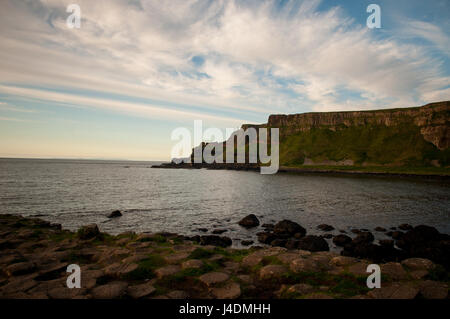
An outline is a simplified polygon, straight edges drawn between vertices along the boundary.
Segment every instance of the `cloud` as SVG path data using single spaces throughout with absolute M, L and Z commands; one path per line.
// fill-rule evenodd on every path
M 11 91 L 13 86 L 17 86 L 16 94 L 75 103 L 143 116 L 154 116 L 170 120 L 182 117 L 213 117 L 213 120 L 231 123 L 261 119 L 271 113 L 287 113 L 308 111 L 341 110 L 415 105 L 447 98 L 450 76 L 442 70 L 443 58 L 430 57 L 427 46 L 398 40 L 394 37 L 379 37 L 375 32 L 355 23 L 337 7 L 318 11 L 319 1 L 288 1 L 282 5 L 275 1 L 205 1 L 183 0 L 159 1 L 96 1 L 78 0 L 82 10 L 82 25 L 80 29 L 67 29 L 65 7 L 73 1 L 57 0 L 35 1 L 3 1 L 0 16 L 0 78 L 4 79 L 2 89 Z M 131 97 L 151 98 L 156 101 L 150 105 L 108 99 L 104 101 L 72 94 L 52 95 L 47 91 L 26 90 L 20 87 L 31 85 L 57 89 L 95 90 L 104 93 L 113 93 Z M 411 24 L 414 31 L 448 54 L 448 37 L 434 25 L 415 21 Z M 173 104 L 175 108 L 168 108 L 163 104 Z

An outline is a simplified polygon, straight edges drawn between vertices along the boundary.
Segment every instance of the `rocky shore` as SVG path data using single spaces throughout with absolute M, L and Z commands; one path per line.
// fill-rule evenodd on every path
M 375 244 L 370 232 L 358 230 L 359 234 L 353 239 L 338 235 L 332 239 L 345 246 L 341 254 L 330 252 L 320 236 L 311 236 L 299 225 L 290 221 L 281 221 L 274 225 L 255 225 L 260 222 L 252 216 L 244 218 L 240 223 L 244 227 L 264 227 L 265 231 L 259 235 L 260 241 L 272 239 L 269 246 L 240 249 L 229 248 L 229 238 L 216 235 L 210 235 L 189 237 L 169 233 L 147 234 L 126 233 L 115 236 L 100 232 L 96 225 L 88 225 L 75 232 L 63 230 L 59 224 L 52 224 L 40 219 L 0 214 L 0 298 L 67 299 L 155 298 L 164 299 L 209 298 L 229 299 L 242 298 L 297 298 L 318 299 L 341 298 L 376 299 L 447 299 L 450 278 L 448 268 L 448 235 L 440 234 L 431 227 L 402 225 L 403 229 L 389 230 L 398 238 L 390 242 Z M 375 262 L 380 265 L 382 274 L 381 289 L 368 289 L 366 283 L 368 265 Z M 81 288 L 67 289 L 66 281 L 69 274 L 65 271 L 70 263 L 81 266 Z M 323 224 L 318 226 L 325 232 L 333 226 Z

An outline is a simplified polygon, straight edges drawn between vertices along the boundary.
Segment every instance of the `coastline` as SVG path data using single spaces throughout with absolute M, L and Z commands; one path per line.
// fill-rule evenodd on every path
M 118 298 L 197 299 L 274 298 L 337 299 L 354 298 L 361 299 L 448 298 L 448 283 L 449 273 L 442 266 L 423 258 L 407 258 L 394 262 L 380 262 L 383 279 L 381 289 L 368 289 L 366 285 L 367 267 L 372 261 L 368 259 L 340 255 L 327 251 L 311 251 L 278 247 L 254 247 L 247 249 L 235 249 L 213 245 L 204 241 L 199 242 L 187 237 L 169 233 L 147 234 L 125 233 L 115 236 L 99 232 L 97 225 L 84 226 L 76 232 L 64 231 L 59 224 L 52 224 L 43 220 L 10 215 L 0 215 L 0 262 L 2 271 L 0 277 L 0 298 L 38 299 L 42 298 L 83 299 L 89 298 L 110 299 Z M 66 269 L 69 264 L 79 264 L 82 273 L 81 289 L 68 289 L 66 285 L 67 274 Z
M 369 176 L 403 178 L 420 178 L 450 181 L 450 170 L 446 168 L 436 168 L 432 167 L 420 168 L 394 167 L 357 167 L 335 166 L 304 166 L 300 167 L 284 166 L 280 166 L 278 173 L 299 174 L 327 175 L 346 176 Z M 178 164 L 172 163 L 163 163 L 159 165 L 152 165 L 151 168 L 172 169 L 199 169 L 222 170 L 253 171 L 259 172 L 260 168 L 257 164 L 248 165 L 250 164 L 208 164 L 204 163 L 200 164 L 182 163 Z

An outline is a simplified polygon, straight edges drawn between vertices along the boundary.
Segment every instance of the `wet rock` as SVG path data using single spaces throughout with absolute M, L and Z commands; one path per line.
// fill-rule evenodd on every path
M 201 232 L 208 232 L 208 229 L 206 228 L 198 228 L 197 230 Z
M 351 232 L 355 234 L 358 234 L 362 232 L 358 229 L 351 229 Z
M 207 235 L 205 236 L 201 236 L 200 239 L 200 244 L 203 245 L 210 245 L 222 247 L 227 247 L 232 245 L 232 241 L 229 237 L 223 236 L 211 235 Z
M 260 278 L 263 279 L 276 279 L 281 277 L 286 274 L 288 269 L 285 266 L 281 265 L 268 265 L 263 267 L 260 271 Z
M 218 299 L 235 299 L 240 297 L 241 293 L 241 289 L 239 284 L 234 282 L 230 282 L 228 283 L 222 287 L 218 288 L 214 288 L 210 291 L 214 297 Z
M 248 246 L 253 244 L 255 242 L 251 240 L 242 240 L 241 243 L 243 246 Z
M 346 235 L 341 234 L 336 236 L 333 239 L 333 243 L 338 246 L 340 246 L 342 247 L 348 244 L 352 241 L 352 238 Z
M 219 272 L 212 272 L 204 274 L 198 278 L 203 283 L 208 286 L 212 286 L 226 281 L 229 279 L 229 275 L 225 273 Z
M 333 226 L 325 224 L 320 224 L 322 225 L 318 225 L 317 228 L 318 229 L 324 231 L 333 231 L 335 228 Z
M 268 230 L 273 230 L 274 226 L 275 225 L 270 223 L 266 223 L 262 225 L 262 228 L 264 228 Z
M 110 213 L 107 217 L 110 218 L 114 218 L 121 217 L 122 215 L 122 213 L 118 210 L 114 210 L 114 211 Z
M 385 239 L 381 239 L 383 240 L 379 240 L 380 245 L 384 247 L 394 247 L 394 242 L 393 240 Z
M 323 234 L 325 235 L 321 235 L 319 236 L 326 239 L 330 239 L 333 238 L 333 235 L 331 234 Z
M 214 234 L 221 234 L 226 232 L 229 230 L 223 229 L 216 229 L 211 232 Z
M 387 230 L 384 228 L 379 226 L 374 229 L 374 230 L 378 232 L 384 232 Z
M 299 240 L 295 239 L 291 239 L 287 241 L 285 247 L 288 249 L 298 249 L 299 247 Z
M 271 243 L 270 242 L 271 246 L 280 247 L 285 247 L 287 242 L 287 240 L 285 239 L 276 238 L 278 239 L 274 239 Z
M 299 240 L 298 248 L 304 250 L 310 251 L 312 252 L 325 251 L 329 251 L 329 247 L 328 244 L 325 239 L 322 238 L 318 236 L 310 235 Z
M 99 286 L 94 288 L 91 293 L 93 298 L 96 299 L 114 299 L 122 297 L 126 292 L 127 291 L 128 283 L 124 282 L 112 282 L 107 284 Z
M 149 283 L 145 283 L 143 284 L 129 286 L 127 290 L 127 294 L 132 298 L 137 299 L 149 296 L 150 295 L 156 291 L 156 289 Z
M 373 242 L 374 238 L 373 234 L 369 232 L 361 232 L 352 240 L 352 244 L 354 245 L 367 244 Z
M 77 234 L 80 239 L 86 240 L 98 237 L 100 234 L 100 232 L 98 226 L 95 224 L 89 224 L 91 225 L 84 226 L 79 229 Z
M 246 228 L 250 228 L 259 226 L 260 223 L 258 219 L 255 214 L 251 214 L 247 216 L 240 220 L 238 224 Z
M 393 233 L 392 231 L 391 237 L 396 240 L 398 240 L 402 238 L 404 234 L 403 232 L 399 231 L 394 231 Z
M 402 224 L 397 227 L 401 230 L 408 231 L 413 229 L 413 227 L 411 225 L 407 224 Z
M 273 240 L 277 239 L 277 237 L 274 233 L 270 232 L 261 232 L 257 234 L 258 240 L 260 242 L 264 244 L 270 244 Z
M 306 233 L 306 229 L 301 226 L 297 223 L 293 222 L 289 220 L 283 220 L 275 224 L 274 229 L 274 233 L 278 235 L 282 235 L 293 236 L 298 233 L 302 235 L 303 237 Z

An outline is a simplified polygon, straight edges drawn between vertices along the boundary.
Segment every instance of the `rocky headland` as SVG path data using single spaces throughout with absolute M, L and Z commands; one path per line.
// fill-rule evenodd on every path
M 413 176 L 438 176 L 447 179 L 450 175 L 449 149 L 450 143 L 450 100 L 428 104 L 420 107 L 375 110 L 371 111 L 319 112 L 285 115 L 278 114 L 270 115 L 266 124 L 243 124 L 241 129 L 245 131 L 249 128 L 279 128 L 279 163 L 281 172 L 355 174 Z M 194 150 L 185 163 L 178 164 L 174 162 L 153 167 L 164 168 L 195 168 L 249 170 L 259 170 L 259 163 L 249 163 L 246 153 L 247 162 L 241 164 L 225 163 L 227 142 L 216 143 L 216 155 L 223 154 L 224 163 L 194 163 Z M 195 148 L 204 148 L 208 143 L 203 143 Z M 260 142 L 247 140 L 246 150 L 249 143 L 258 143 Z
M 230 249 L 231 239 L 217 234 L 190 237 L 168 233 L 148 234 L 125 233 L 114 236 L 100 232 L 96 225 L 88 225 L 75 232 L 62 229 L 61 225 L 34 218 L 25 218 L 13 215 L 0 215 L 0 298 L 45 299 L 70 299 L 153 298 L 164 299 L 211 298 L 227 299 L 244 298 L 295 298 L 318 299 L 343 298 L 372 299 L 448 299 L 449 277 L 449 237 L 428 226 L 401 225 L 389 230 L 378 227 L 375 231 L 390 232 L 393 239 L 375 243 L 371 232 L 367 230 L 353 230 L 357 235 L 353 238 L 344 234 L 333 237 L 333 241 L 344 248 L 341 253 L 331 252 L 324 238 L 333 226 L 324 224 L 317 226 L 325 234 L 321 236 L 307 235 L 307 230 L 295 222 L 284 220 L 277 223 L 260 225 L 257 216 L 250 215 L 237 222 L 243 227 L 260 227 L 264 229 L 258 236 L 262 246 L 245 249 Z M 368 289 L 366 283 L 368 265 L 375 262 L 380 265 L 382 275 L 381 288 Z M 66 281 L 69 274 L 65 271 L 70 263 L 81 266 L 81 288 L 67 289 Z M 121 217 L 115 212 L 111 218 Z

